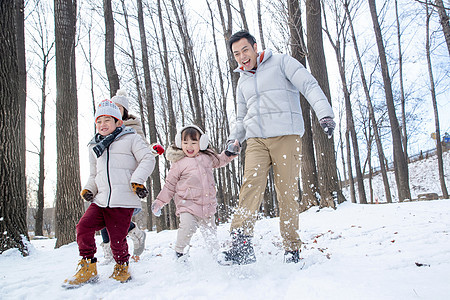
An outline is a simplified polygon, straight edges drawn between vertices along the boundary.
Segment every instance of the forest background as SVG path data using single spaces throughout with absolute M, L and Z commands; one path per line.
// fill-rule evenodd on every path
M 71 100 L 58 97 L 55 20 L 65 20 L 75 28 L 73 38 L 75 65 L 72 75 L 76 80 L 75 107 L 78 142 L 69 147 L 79 146 L 79 163 L 71 166 L 79 176 L 66 176 L 68 181 L 75 181 L 75 190 L 87 180 L 88 160 L 87 144 L 94 133 L 93 116 L 96 103 L 115 94 L 118 88 L 125 89 L 133 100 L 130 111 L 141 118 L 150 142 L 159 142 L 165 146 L 170 145 L 177 127 L 193 122 L 202 125 L 210 134 L 213 146 L 218 152 L 222 150 L 235 113 L 234 91 L 237 78 L 232 71 L 236 65 L 226 46 L 226 41 L 231 34 L 241 29 L 248 29 L 257 38 L 259 50 L 269 48 L 277 52 L 290 53 L 308 67 L 330 97 L 338 122 L 331 151 L 340 186 L 329 189 L 339 194 L 343 187 L 348 186 L 347 200 L 357 203 L 402 201 L 408 198 L 401 195 L 405 191 L 386 188 L 386 195 L 373 195 L 371 186 L 366 192 L 361 179 L 383 168 L 382 164 L 401 172 L 394 163 L 396 137 L 391 133 L 399 131 L 402 135 L 401 149 L 405 160 L 440 145 L 435 143 L 450 130 L 449 72 L 450 38 L 444 34 L 448 19 L 448 4 L 441 1 L 376 1 L 375 17 L 372 13 L 375 1 L 278 1 L 214 1 L 210 0 L 172 1 L 47 1 L 31 0 L 23 2 L 27 85 L 26 112 L 26 198 L 28 207 L 37 207 L 40 193 L 45 207 L 58 207 L 58 190 L 65 188 L 57 172 L 64 167 L 56 161 L 61 153 L 57 152 L 58 129 L 58 103 Z M 219 220 L 227 221 L 236 202 L 245 157 L 240 157 L 231 167 L 215 173 L 218 184 Z M 159 222 L 149 214 L 145 226 L 150 229 L 176 228 L 177 222 L 170 207 Z M 262 212 L 268 216 L 277 216 L 276 196 L 270 176 Z M 320 157 L 329 154 L 316 132 L 313 118 L 311 129 L 317 163 L 314 170 L 321 177 Z M 159 162 L 159 173 L 152 175 L 150 200 L 158 192 L 154 181 L 163 181 L 169 165 L 163 157 Z M 319 191 L 302 204 L 305 208 L 315 205 L 334 206 L 339 200 L 337 195 L 330 204 Z M 374 29 L 374 17 L 378 23 L 386 57 L 384 63 Z M 300 186 L 304 197 L 309 186 L 323 187 L 323 183 L 308 184 L 302 171 Z M 393 127 L 392 114 L 387 100 L 390 88 L 398 126 Z M 319 72 L 314 61 L 323 51 L 325 72 Z M 55 7 L 62 12 L 67 7 L 72 13 L 59 19 Z M 74 239 L 68 233 L 62 244 Z M 378 133 L 381 149 L 374 145 Z M 438 194 L 448 195 L 444 185 Z M 146 26 L 139 28 L 139 20 L 143 20 Z M 79 198 L 76 210 L 82 210 Z M 34 226 L 28 222 L 28 228 L 34 232 Z M 39 162 L 44 157 L 44 169 Z

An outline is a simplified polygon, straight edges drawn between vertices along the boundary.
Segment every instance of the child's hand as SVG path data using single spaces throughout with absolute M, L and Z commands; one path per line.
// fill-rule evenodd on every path
M 161 216 L 161 210 L 163 206 L 162 206 L 156 202 L 153 202 L 151 206 L 151 209 L 154 215 L 157 217 Z
M 145 187 L 144 185 L 136 183 L 131 183 L 133 191 L 136 193 L 139 198 L 144 198 L 148 195 L 148 191 Z
M 151 145 L 152 150 L 151 150 L 154 155 L 156 156 L 157 155 L 161 155 L 163 154 L 165 150 L 164 150 L 163 146 L 157 143 L 155 143 Z
M 94 197 L 93 193 L 90 191 L 86 189 L 83 189 L 80 193 L 81 196 L 85 201 L 92 202 L 92 201 Z
M 229 156 L 235 156 L 239 154 L 241 150 L 241 147 L 239 142 L 236 138 L 236 140 L 231 140 L 227 141 L 225 152 L 226 155 Z

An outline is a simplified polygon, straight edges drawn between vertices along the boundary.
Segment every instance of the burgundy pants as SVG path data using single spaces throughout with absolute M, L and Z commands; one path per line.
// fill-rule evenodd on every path
M 106 227 L 110 238 L 110 244 L 114 259 L 119 264 L 127 263 L 129 259 L 128 246 L 126 238 L 132 215 L 134 208 L 102 208 L 93 203 L 88 208 L 76 226 L 77 234 L 77 242 L 79 249 L 80 256 L 90 259 L 93 258 L 96 252 L 95 232 L 105 227 Z

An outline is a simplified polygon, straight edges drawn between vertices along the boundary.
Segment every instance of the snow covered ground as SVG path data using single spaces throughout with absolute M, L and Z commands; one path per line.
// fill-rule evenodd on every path
M 256 222 L 254 242 L 257 258 L 256 264 L 244 266 L 220 266 L 210 257 L 199 231 L 194 235 L 188 263 L 180 263 L 175 260 L 173 247 L 177 231 L 147 232 L 146 249 L 138 263 L 130 262 L 130 270 L 134 279 L 124 285 L 109 278 L 113 269 L 113 264 L 98 266 L 100 282 L 69 290 L 60 287 L 64 279 L 74 274 L 79 259 L 76 242 L 54 250 L 55 239 L 33 240 L 31 254 L 27 257 L 22 257 L 17 250 L 9 250 L 0 255 L 0 299 L 315 299 L 450 299 L 450 199 L 443 200 L 367 205 L 354 204 L 347 202 L 340 205 L 337 210 L 312 208 L 300 215 L 300 233 L 303 243 L 300 264 L 284 264 L 278 225 L 279 219 L 266 219 Z M 431 159 L 410 165 L 411 188 L 418 187 L 413 193 L 424 192 L 438 192 L 437 165 L 436 160 Z M 229 223 L 218 227 L 219 239 L 225 247 L 229 240 Z M 100 264 L 104 256 L 100 247 L 97 254 Z M 445 161 L 448 169 L 450 153 L 447 152 Z
M 257 256 L 257 263 L 245 266 L 219 266 L 210 258 L 199 232 L 194 235 L 188 264 L 175 261 L 173 247 L 177 231 L 147 232 L 146 249 L 139 262 L 129 264 L 133 280 L 123 285 L 109 278 L 114 265 L 99 265 L 100 281 L 96 284 L 89 284 L 77 289 L 67 290 L 60 287 L 63 280 L 75 273 L 78 257 L 76 242 L 54 250 L 55 240 L 32 240 L 33 249 L 29 257 L 21 257 L 17 250 L 10 250 L 0 255 L 0 299 L 7 299 L 397 299 L 449 299 L 450 287 L 448 280 L 450 276 L 450 200 L 437 200 L 405 203 L 366 205 L 343 203 L 337 210 L 313 208 L 301 215 L 301 237 L 305 244 L 302 249 L 302 261 L 298 264 L 284 264 L 277 219 L 266 219 L 257 222 L 254 242 Z M 228 225 L 219 226 L 219 239 L 224 242 L 228 239 Z M 97 257 L 102 260 L 103 254 L 100 248 Z

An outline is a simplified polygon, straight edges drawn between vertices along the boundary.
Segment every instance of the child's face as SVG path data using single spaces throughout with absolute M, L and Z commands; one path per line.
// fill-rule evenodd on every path
M 101 116 L 97 118 L 96 122 L 96 126 L 97 132 L 103 136 L 106 136 L 110 134 L 119 126 L 121 126 L 120 121 L 119 119 L 116 123 L 116 119 L 110 116 Z
M 189 157 L 195 157 L 198 153 L 200 151 L 199 140 L 199 136 L 197 136 L 197 140 L 192 140 L 190 136 L 185 136 L 182 142 L 182 149 L 186 156 Z

